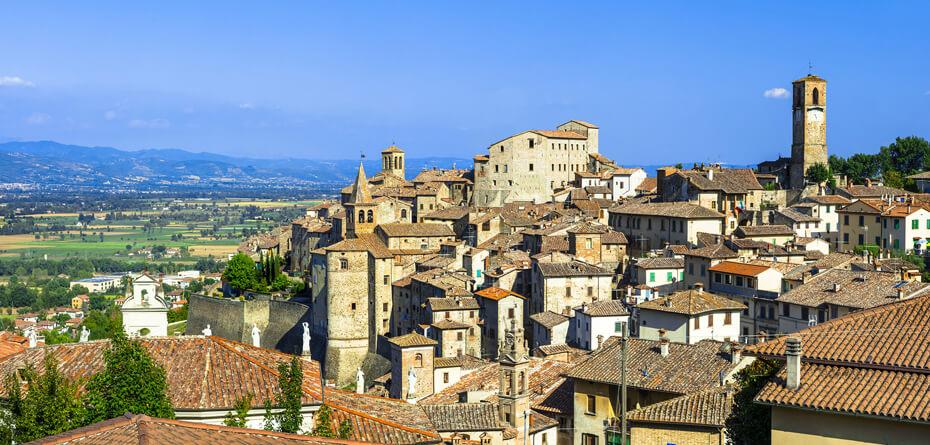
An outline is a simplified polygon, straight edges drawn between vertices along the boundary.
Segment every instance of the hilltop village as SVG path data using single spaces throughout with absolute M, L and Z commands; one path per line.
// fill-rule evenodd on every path
M 73 432 L 62 443 L 100 435 L 115 428 L 159 431 L 152 437 L 185 434 L 195 440 L 254 444 L 247 430 L 220 425 L 246 395 L 242 427 L 262 428 L 263 403 L 275 397 L 278 365 L 297 355 L 303 363 L 300 412 L 307 432 L 324 417 L 348 440 L 373 443 L 548 444 L 697 444 L 724 443 L 745 418 L 733 423 L 748 378 L 767 366 L 772 367 L 746 402 L 771 414 L 753 426 L 774 443 L 918 443 L 930 436 L 930 414 L 926 401 L 930 364 L 930 288 L 908 256 L 924 255 L 930 234 L 930 196 L 872 182 L 852 184 L 842 177 L 818 178 L 813 172 L 829 163 L 826 137 L 827 81 L 812 74 L 793 82 L 791 155 L 744 169 L 705 164 L 667 166 L 654 173 L 602 155 L 597 124 L 574 119 L 546 130 L 525 130 L 493 143 L 475 156 L 473 168 L 407 171 L 404 149 L 394 145 L 381 150 L 381 170 L 366 172 L 362 165 L 337 199 L 317 204 L 288 226 L 252 238 L 240 249 L 257 261 L 282 257 L 289 276 L 303 280 L 306 289 L 290 300 L 251 294 L 236 298 L 191 294 L 186 335 L 166 336 L 164 313 L 170 305 L 151 276 L 136 276 L 123 311 L 123 323 L 166 370 L 175 420 L 130 415 Z M 108 339 L 69 344 L 21 347 L 0 362 L 5 371 L 14 371 L 48 353 L 56 357 L 70 377 L 80 378 L 100 369 Z M 337 440 L 261 432 L 267 441 L 329 443 Z M 240 296 L 225 281 L 225 293 Z

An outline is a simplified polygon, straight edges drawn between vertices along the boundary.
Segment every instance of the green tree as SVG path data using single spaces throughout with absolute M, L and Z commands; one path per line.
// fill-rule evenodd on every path
M 303 375 L 302 362 L 298 357 L 293 357 L 290 363 L 281 363 L 278 365 L 279 379 L 279 387 L 276 396 L 277 405 L 282 409 L 277 415 L 278 424 L 280 431 L 290 433 L 297 433 L 302 425 L 303 417 L 301 413 L 303 390 Z
M 245 396 L 237 399 L 234 405 L 234 411 L 236 412 L 231 411 L 227 413 L 224 419 L 224 424 L 227 426 L 245 428 L 248 412 L 251 408 L 253 397 L 252 393 Z
M 109 349 L 104 352 L 105 369 L 93 376 L 87 384 L 85 402 L 88 424 L 116 417 L 125 413 L 142 414 L 164 418 L 174 418 L 174 411 L 167 393 L 168 388 L 164 369 L 155 362 L 141 343 L 137 340 L 131 340 L 120 330 L 114 335 Z
M 832 178 L 832 174 L 829 169 L 827 165 L 820 163 L 809 166 L 806 172 L 806 179 L 810 182 L 814 183 L 819 184 L 827 182 Z
M 752 401 L 762 388 L 779 369 L 779 363 L 759 358 L 736 374 L 736 381 L 739 388 L 734 397 L 734 403 L 730 416 L 725 423 L 727 430 L 730 445 L 762 445 L 771 443 L 770 437 L 771 423 L 771 411 L 768 406 L 757 404 Z
M 899 137 L 892 143 L 887 146 L 881 147 L 879 156 L 882 158 L 882 171 L 895 170 L 906 176 L 930 169 L 930 142 L 923 138 L 915 136 L 903 137 Z
M 890 169 L 883 172 L 883 182 L 885 186 L 898 188 L 902 188 L 905 183 L 905 179 L 899 171 Z
M 242 253 L 237 253 L 229 261 L 222 275 L 223 280 L 229 283 L 237 292 L 240 295 L 242 291 L 254 288 L 257 282 L 255 262 L 249 256 Z
M 84 409 L 78 393 L 78 385 L 65 378 L 58 368 L 58 360 L 49 353 L 44 357 L 43 372 L 38 374 L 31 365 L 20 372 L 20 376 L 25 382 L 25 394 L 20 380 L 14 373 L 6 376 L 5 385 L 8 396 L 3 408 L 0 437 L 4 443 L 23 443 L 84 426 Z
M 328 438 L 335 438 L 336 436 L 332 428 L 332 411 L 330 407 L 326 405 L 323 405 L 316 414 L 314 427 L 311 434 L 313 436 Z

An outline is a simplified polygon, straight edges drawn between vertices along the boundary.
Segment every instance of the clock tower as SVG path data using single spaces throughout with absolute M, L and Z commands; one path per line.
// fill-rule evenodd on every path
M 790 185 L 791 189 L 800 189 L 805 187 L 805 177 L 808 167 L 817 164 L 828 164 L 826 137 L 826 81 L 818 76 L 810 74 L 793 82 L 792 125 L 792 150 L 789 174 Z

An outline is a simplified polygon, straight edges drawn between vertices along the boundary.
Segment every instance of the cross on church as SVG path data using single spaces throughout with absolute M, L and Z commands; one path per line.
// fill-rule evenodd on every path
M 814 66 L 813 66 L 811 61 L 809 59 L 809 70 L 808 75 L 811 75 L 813 71 Z

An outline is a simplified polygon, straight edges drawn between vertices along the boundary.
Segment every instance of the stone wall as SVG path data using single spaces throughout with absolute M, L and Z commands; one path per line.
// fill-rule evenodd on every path
M 262 347 L 299 355 L 302 342 L 302 321 L 310 321 L 310 308 L 304 304 L 288 301 L 261 299 L 245 301 L 215 298 L 199 295 L 192 295 L 189 300 L 189 316 L 185 335 L 200 335 L 208 323 L 214 335 L 251 345 L 251 328 L 254 323 L 261 332 L 260 338 Z

